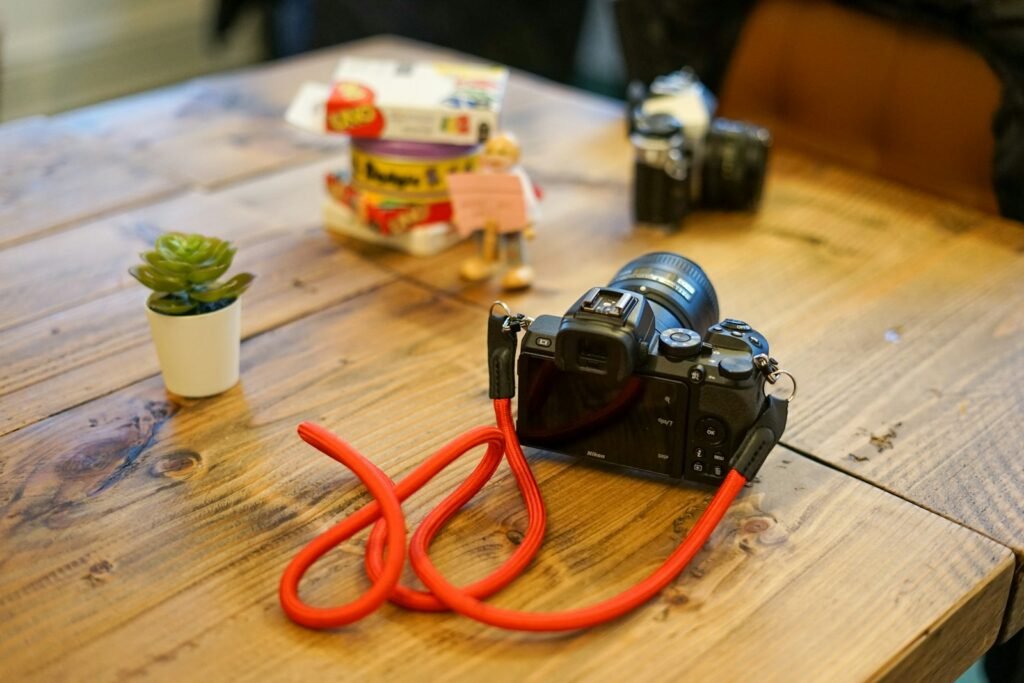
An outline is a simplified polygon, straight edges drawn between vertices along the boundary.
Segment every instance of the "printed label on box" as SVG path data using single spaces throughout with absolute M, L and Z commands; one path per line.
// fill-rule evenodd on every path
M 499 66 L 413 62 L 347 57 L 342 59 L 335 71 L 332 84 L 321 100 L 305 86 L 289 109 L 288 121 L 307 129 L 313 112 L 320 110 L 324 123 L 318 128 L 359 137 L 471 145 L 485 141 L 498 128 L 500 112 L 508 77 L 508 70 Z M 301 113 L 292 109 L 300 106 L 304 109 Z

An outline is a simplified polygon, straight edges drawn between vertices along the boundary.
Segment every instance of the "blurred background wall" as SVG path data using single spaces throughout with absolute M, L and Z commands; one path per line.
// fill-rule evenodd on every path
M 218 0 L 0 0 L 0 120 L 63 110 L 211 72 L 261 60 L 266 54 L 260 19 L 255 12 L 243 15 L 221 45 L 213 40 L 213 19 Z
M 372 4 L 347 0 L 0 0 L 0 120 L 61 111 L 209 73 L 380 33 L 399 34 L 460 49 L 602 93 L 622 96 L 624 73 L 611 0 L 570 0 L 554 3 L 538 0 L 497 3 L 463 0 L 379 0 Z M 534 18 L 545 12 L 554 27 L 547 36 L 536 33 Z M 509 22 L 477 21 L 472 12 L 488 16 L 506 14 Z
M 0 121 L 38 114 L 50 114 L 106 99 L 244 65 L 275 56 L 285 56 L 345 40 L 380 33 L 397 33 L 485 54 L 489 36 L 484 32 L 465 34 L 466 18 L 450 24 L 465 35 L 449 39 L 443 19 L 433 27 L 417 19 L 407 27 L 394 17 L 422 1 L 385 0 L 369 12 L 366 2 L 324 2 L 320 0 L 239 0 L 0 0 Z M 529 37 L 503 45 L 488 41 L 502 54 L 512 51 L 512 66 L 548 72 L 549 77 L 608 94 L 621 95 L 624 75 L 610 0 L 580 0 L 572 11 L 562 12 L 566 26 L 579 26 L 579 38 L 547 44 L 567 43 L 569 51 L 559 70 L 530 61 Z M 507 4 L 534 13 L 533 2 Z M 473 1 L 488 13 L 494 3 Z M 460 14 L 459 1 L 447 4 Z M 558 56 L 540 55 L 553 63 Z M 543 47 L 546 41 L 538 40 L 534 47 Z
M 685 64 L 692 66 L 712 91 L 721 95 L 722 114 L 769 126 L 777 142 L 983 208 L 1024 220 L 1020 178 L 1024 168 L 1024 34 L 1019 17 L 1024 0 L 771 0 L 503 0 L 27 0 L 0 0 L 0 120 L 55 112 L 237 66 L 292 55 L 374 35 L 395 34 L 454 49 L 572 85 L 615 96 L 624 93 L 624 52 L 630 74 L 645 81 Z

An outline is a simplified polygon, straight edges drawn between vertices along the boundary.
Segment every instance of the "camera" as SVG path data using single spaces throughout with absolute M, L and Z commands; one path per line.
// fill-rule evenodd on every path
M 699 265 L 675 253 L 661 252 L 644 255 L 625 265 L 605 287 L 592 287 L 563 316 L 541 315 L 532 322 L 524 336 L 518 362 L 519 391 L 517 433 L 523 445 L 709 485 L 718 485 L 729 470 L 730 459 L 768 404 L 764 384 L 777 369 L 764 336 L 740 320 L 720 320 L 716 292 Z
M 632 81 L 627 92 L 627 111 L 630 139 L 635 151 L 634 176 L 634 219 L 639 223 L 674 228 L 694 209 L 754 210 L 760 202 L 771 143 L 771 135 L 767 129 L 755 125 L 713 117 L 717 104 L 716 99 L 691 70 L 682 70 L 656 78 L 648 89 L 639 81 Z

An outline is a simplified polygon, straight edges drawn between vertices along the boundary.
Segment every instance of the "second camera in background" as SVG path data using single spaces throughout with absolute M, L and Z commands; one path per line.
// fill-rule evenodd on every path
M 628 94 L 628 118 L 630 139 L 635 151 L 633 205 L 635 222 L 675 229 L 692 210 L 699 208 L 726 210 L 754 210 L 759 206 L 772 138 L 769 131 L 760 126 L 714 117 L 717 100 L 690 70 L 683 70 L 656 78 L 649 88 L 639 81 L 630 83 Z

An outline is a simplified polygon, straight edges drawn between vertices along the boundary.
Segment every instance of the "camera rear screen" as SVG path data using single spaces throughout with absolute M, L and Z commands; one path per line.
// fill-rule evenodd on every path
M 684 442 L 687 414 L 687 386 L 680 382 L 636 375 L 617 383 L 599 375 L 559 370 L 551 360 L 522 354 L 520 358 L 519 408 L 517 432 L 522 443 L 533 447 L 677 477 L 682 475 Z

